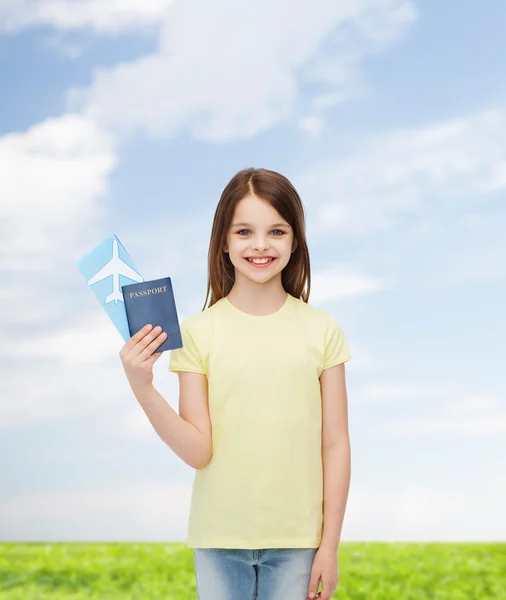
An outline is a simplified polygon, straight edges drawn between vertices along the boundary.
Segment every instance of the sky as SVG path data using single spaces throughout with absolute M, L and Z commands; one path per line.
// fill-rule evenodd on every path
M 331 313 L 346 333 L 352 357 L 346 366 L 352 463 L 351 482 L 341 540 L 346 541 L 504 541 L 506 537 L 506 389 L 504 376 L 506 268 L 506 71 L 505 4 L 501 2 L 382 0 L 256 0 L 107 0 L 6 0 L 0 6 L 0 541 L 185 541 L 194 472 L 155 433 L 129 387 L 119 356 L 123 342 L 74 264 L 85 253 L 115 232 L 146 280 L 171 276 L 180 321 L 203 310 L 207 280 L 207 255 L 213 215 L 222 190 L 237 171 L 251 166 L 272 169 L 290 178 L 305 206 L 312 279 L 309 303 Z M 168 371 L 169 351 L 154 364 L 154 385 L 175 410 L 178 406 L 178 377 Z

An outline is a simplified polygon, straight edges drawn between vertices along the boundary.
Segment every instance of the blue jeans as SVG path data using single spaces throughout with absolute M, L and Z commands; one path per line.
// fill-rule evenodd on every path
M 245 549 L 194 548 L 197 591 L 199 600 L 307 600 L 313 560 L 318 548 L 295 548 L 281 549 L 275 548 L 251 550 Z

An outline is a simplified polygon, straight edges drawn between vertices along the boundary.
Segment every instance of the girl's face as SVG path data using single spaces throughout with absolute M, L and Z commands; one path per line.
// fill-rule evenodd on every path
M 230 259 L 236 270 L 236 280 L 241 275 L 258 282 L 266 282 L 281 272 L 290 260 L 291 254 L 296 247 L 292 228 L 269 203 L 262 200 L 256 196 L 247 196 L 237 204 L 228 234 L 225 251 L 229 253 Z M 266 256 L 274 258 L 268 265 L 258 267 L 248 261 L 246 258 Z

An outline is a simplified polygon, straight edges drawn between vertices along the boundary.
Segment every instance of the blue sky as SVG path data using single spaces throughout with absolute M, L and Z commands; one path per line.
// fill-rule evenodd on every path
M 506 399 L 503 372 L 504 346 L 506 148 L 505 5 L 497 0 L 484 8 L 472 2 L 415 2 L 406 0 L 315 2 L 219 0 L 212 3 L 157 0 L 123 3 L 39 0 L 0 7 L 0 228 L 1 269 L 0 488 L 0 540 L 185 540 L 193 471 L 159 440 L 129 389 L 118 355 L 122 342 L 74 266 L 77 258 L 115 232 L 146 279 L 171 275 L 180 319 L 200 311 L 204 303 L 210 226 L 220 193 L 236 171 L 251 166 L 271 168 L 288 176 L 301 194 L 306 210 L 313 283 L 309 302 L 331 312 L 346 332 L 352 354 L 347 373 L 353 466 L 351 488 L 342 536 L 344 540 L 503 540 L 505 536 Z M 169 352 L 155 364 L 155 385 L 175 409 L 178 402 L 177 376 L 167 371 Z

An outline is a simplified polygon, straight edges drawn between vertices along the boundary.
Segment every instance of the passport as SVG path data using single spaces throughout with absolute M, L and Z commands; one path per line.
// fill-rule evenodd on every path
M 146 324 L 161 325 L 163 330 L 167 332 L 168 336 L 156 352 L 183 347 L 182 343 L 174 297 L 170 278 L 146 282 L 148 290 L 155 281 L 166 286 L 167 294 L 156 299 L 150 295 L 136 297 L 142 302 L 138 304 L 133 302 L 134 297 L 129 299 L 131 327 L 127 315 L 124 294 L 122 290 L 130 285 L 144 283 L 144 279 L 123 245 L 114 233 L 77 261 L 77 266 L 91 290 L 125 342 L 129 340 L 132 335 L 131 330 L 135 329 L 137 320 L 144 321 L 134 333 Z M 141 304 L 145 299 L 147 304 Z
M 172 285 L 170 276 L 158 279 L 123 285 L 122 289 L 125 309 L 131 337 L 147 324 L 158 325 L 167 333 L 167 338 L 154 352 L 160 352 L 183 347 L 182 339 Z

